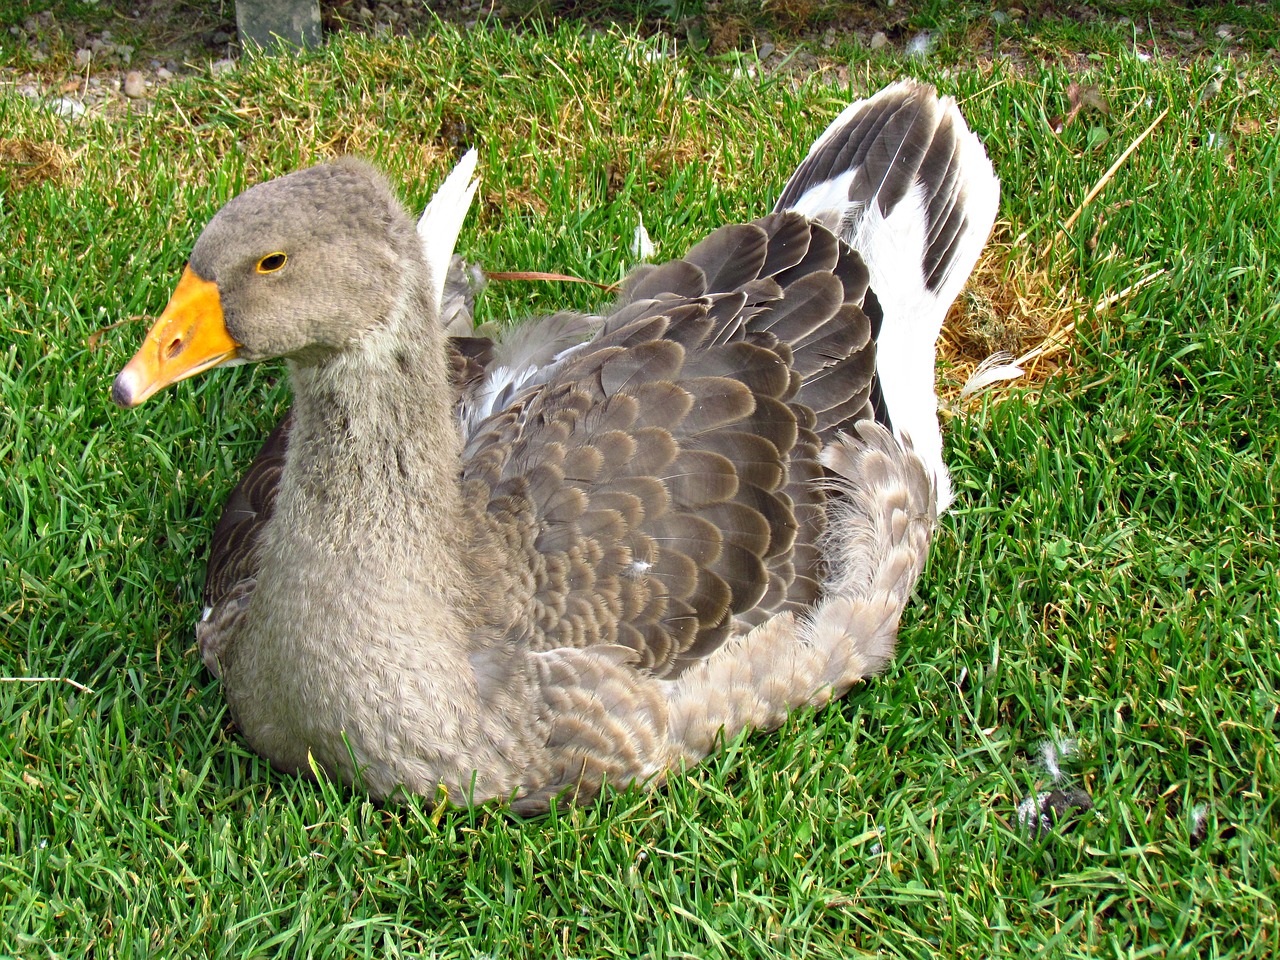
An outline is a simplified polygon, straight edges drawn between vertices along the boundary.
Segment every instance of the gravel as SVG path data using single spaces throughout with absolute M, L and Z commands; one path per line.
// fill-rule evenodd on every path
M 136 99 L 146 97 L 148 85 L 144 76 L 141 72 L 135 70 L 128 72 L 123 82 L 123 92 L 126 97 Z

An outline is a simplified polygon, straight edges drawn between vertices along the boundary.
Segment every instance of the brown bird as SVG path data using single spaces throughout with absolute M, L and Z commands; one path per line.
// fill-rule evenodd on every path
M 812 147 L 768 217 L 718 229 L 680 259 L 634 271 L 612 309 L 599 316 L 557 315 L 521 326 L 500 342 L 457 335 L 442 322 L 442 290 L 454 244 L 475 189 L 473 153 L 444 182 L 417 228 L 378 172 L 348 158 L 257 185 L 227 204 L 203 230 L 170 303 L 112 388 L 116 403 L 134 407 L 163 386 L 215 366 L 285 357 L 295 402 L 227 503 L 213 540 L 198 642 L 248 743 L 281 770 L 308 773 L 309 761 L 380 798 L 445 789 L 456 804 L 504 797 L 519 811 L 541 811 L 554 796 L 590 797 L 606 785 L 651 784 L 747 728 L 774 729 L 797 706 L 825 703 L 890 660 L 901 612 L 923 565 L 937 514 L 951 499 L 936 416 L 934 347 L 944 314 L 972 269 L 994 221 L 999 189 L 985 153 L 952 102 L 919 83 L 901 82 L 847 108 Z

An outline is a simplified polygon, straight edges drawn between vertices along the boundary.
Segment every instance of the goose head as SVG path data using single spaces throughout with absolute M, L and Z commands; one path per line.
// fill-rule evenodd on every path
M 205 227 L 169 302 L 135 355 L 114 380 L 111 397 L 122 407 L 137 406 L 161 388 L 217 366 L 284 357 L 303 362 L 318 362 L 352 348 L 372 332 L 394 321 L 423 266 L 423 246 L 412 221 L 379 173 L 360 161 L 344 159 L 259 184 L 227 203 Z

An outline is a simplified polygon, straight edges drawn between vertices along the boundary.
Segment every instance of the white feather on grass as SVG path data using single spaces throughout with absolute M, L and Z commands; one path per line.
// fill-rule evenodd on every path
M 1018 365 L 1012 354 L 1006 351 L 997 351 L 982 361 L 966 381 L 960 392 L 960 399 L 965 399 L 997 383 L 1019 378 L 1025 373 L 1024 369 Z
M 639 261 L 648 261 L 655 255 L 655 248 L 645 227 L 641 215 L 634 233 L 631 251 L 634 258 Z

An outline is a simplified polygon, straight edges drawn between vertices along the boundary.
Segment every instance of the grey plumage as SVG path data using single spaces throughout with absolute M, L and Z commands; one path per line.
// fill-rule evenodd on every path
M 801 387 L 792 347 L 772 330 L 801 313 L 806 335 L 828 325 L 853 327 L 843 346 L 869 346 L 868 321 L 855 304 L 845 304 L 824 255 L 805 274 L 803 253 L 789 269 L 792 279 L 777 298 L 746 312 L 741 288 L 762 278 L 771 236 L 781 222 L 805 223 L 794 213 L 719 230 L 687 255 L 681 291 L 637 300 L 632 289 L 592 340 L 545 383 L 520 395 L 474 436 L 463 452 L 463 478 L 513 530 L 540 529 L 532 560 L 533 646 L 539 649 L 565 645 L 565 616 L 575 623 L 572 635 L 633 647 L 642 666 L 659 676 L 670 676 L 723 641 L 740 615 L 767 616 L 790 607 L 786 584 L 770 584 L 770 577 L 818 578 L 816 553 L 804 550 L 810 566 L 793 572 L 797 531 L 793 501 L 783 486 L 792 469 L 813 474 L 818 443 L 811 429 L 800 447 L 801 425 L 813 415 L 796 400 Z M 843 379 L 847 395 L 865 395 L 871 367 Z M 803 531 L 809 549 L 823 533 L 820 514 Z M 614 505 L 619 497 L 633 498 L 638 510 L 630 516 Z M 832 350 L 809 366 L 834 365 L 845 358 Z M 828 297 L 814 297 L 810 278 L 825 280 Z M 647 566 L 643 578 L 625 575 L 636 561 Z M 592 542 L 584 530 L 605 529 L 609 538 Z M 759 606 L 771 586 L 776 609 Z M 593 505 L 603 496 L 607 526 Z M 821 228 L 805 224 L 807 232 L 826 235 Z
M 498 343 L 465 335 L 466 289 L 433 279 L 449 265 L 417 240 L 412 223 L 369 167 L 347 162 L 292 175 L 251 190 L 219 212 L 196 246 L 191 268 L 217 286 L 239 357 L 286 356 L 296 403 L 231 496 L 215 534 L 205 588 L 210 612 L 197 629 L 202 655 L 222 680 L 233 715 L 251 745 L 282 769 L 306 773 L 312 762 L 383 797 L 446 787 L 456 803 L 507 797 L 520 812 L 541 811 L 555 795 L 591 796 L 607 784 L 652 783 L 745 728 L 773 729 L 797 705 L 826 703 L 890 659 L 901 613 L 925 559 L 936 516 L 932 475 L 910 446 L 877 423 L 877 339 L 884 317 L 864 259 L 815 212 L 781 212 L 716 230 L 679 260 L 635 271 L 610 311 L 599 316 L 554 315 Z M 913 139 L 913 125 L 884 123 L 843 134 L 855 142 L 816 151 L 791 184 L 842 175 L 834 156 L 868 170 L 897 147 L 921 153 L 915 176 L 947 175 Z M 265 251 L 287 251 L 288 269 L 261 276 Z M 115 394 L 129 400 L 138 379 L 123 375 Z
M 877 344 L 876 373 L 869 398 L 879 422 L 891 427 L 897 437 L 910 439 L 935 480 L 937 511 L 944 511 L 953 496 L 943 455 L 934 382 L 935 347 L 946 313 L 973 269 L 994 223 L 1000 190 L 983 147 L 968 129 L 953 99 L 939 98 L 932 87 L 909 80 L 893 84 L 869 99 L 852 103 L 829 126 L 785 185 L 774 210 L 794 210 L 821 224 L 863 256 L 872 288 L 863 300 Z
M 440 308 L 440 322 L 443 329 L 452 337 L 469 337 L 473 335 L 476 296 L 487 286 L 487 278 L 479 265 L 465 261 L 461 256 L 453 255 L 450 260 L 443 286 Z

